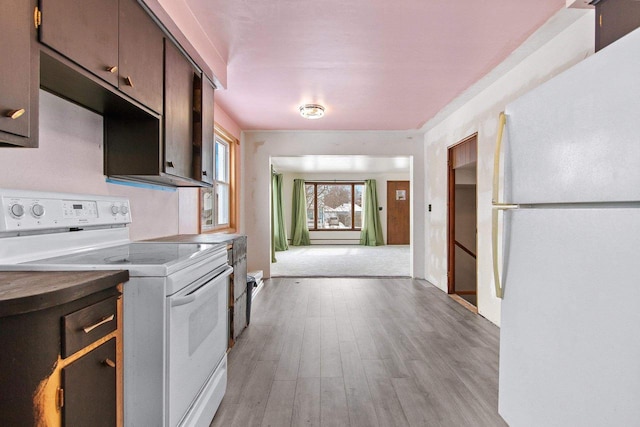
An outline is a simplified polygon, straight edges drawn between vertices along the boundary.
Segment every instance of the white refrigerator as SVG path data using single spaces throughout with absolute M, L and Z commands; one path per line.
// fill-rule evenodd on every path
M 505 109 L 506 122 L 502 159 L 504 188 L 494 204 L 494 212 L 500 212 L 501 235 L 497 268 L 503 295 L 500 338 L 499 413 L 511 427 L 532 426 L 640 426 L 640 30 L 636 30 L 511 103 Z

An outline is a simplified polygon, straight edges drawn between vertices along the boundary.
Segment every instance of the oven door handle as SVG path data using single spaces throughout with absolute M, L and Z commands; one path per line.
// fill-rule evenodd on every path
M 192 291 L 186 295 L 182 296 L 170 297 L 170 303 L 171 307 L 175 307 L 188 304 L 192 302 L 198 298 L 202 294 L 209 290 L 209 286 L 212 282 L 229 276 L 233 270 L 229 265 L 223 272 L 207 281 L 195 290 Z

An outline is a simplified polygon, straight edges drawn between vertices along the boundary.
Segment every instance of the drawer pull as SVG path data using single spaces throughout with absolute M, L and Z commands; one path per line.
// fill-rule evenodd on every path
M 116 366 L 115 362 L 108 358 L 104 360 L 103 363 L 104 364 L 112 368 L 115 368 Z
M 6 112 L 6 117 L 7 117 L 13 120 L 17 119 L 23 115 L 26 111 L 25 109 L 19 109 L 17 110 L 12 110 L 7 113 Z
M 117 66 L 108 66 L 107 68 L 106 66 L 106 71 L 111 72 L 109 73 L 115 74 L 117 72 L 118 68 Z
M 115 316 L 113 314 L 109 316 L 102 319 L 98 322 L 93 325 L 85 327 L 83 330 L 85 333 L 89 333 L 96 328 L 113 320 L 114 320 Z

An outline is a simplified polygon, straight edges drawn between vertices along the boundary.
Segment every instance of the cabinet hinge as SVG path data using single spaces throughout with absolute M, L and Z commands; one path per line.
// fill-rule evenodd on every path
M 56 391 L 56 406 L 59 410 L 60 409 L 64 406 L 64 389 L 59 387 L 58 387 Z
M 38 29 L 42 22 L 42 14 L 38 7 L 36 6 L 34 10 L 34 25 L 36 29 Z

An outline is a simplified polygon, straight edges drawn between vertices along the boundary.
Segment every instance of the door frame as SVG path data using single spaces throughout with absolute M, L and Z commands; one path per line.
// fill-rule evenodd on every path
M 476 141 L 476 151 L 477 147 L 478 132 L 476 132 L 448 147 L 447 154 L 447 184 L 448 188 L 447 211 L 447 294 L 456 294 L 455 285 L 455 170 L 454 166 L 455 152 L 457 148 L 473 139 Z M 477 177 L 478 173 L 477 162 L 477 154 L 476 157 L 476 231 L 477 229 Z M 476 260 L 476 296 L 477 294 L 477 258 Z

